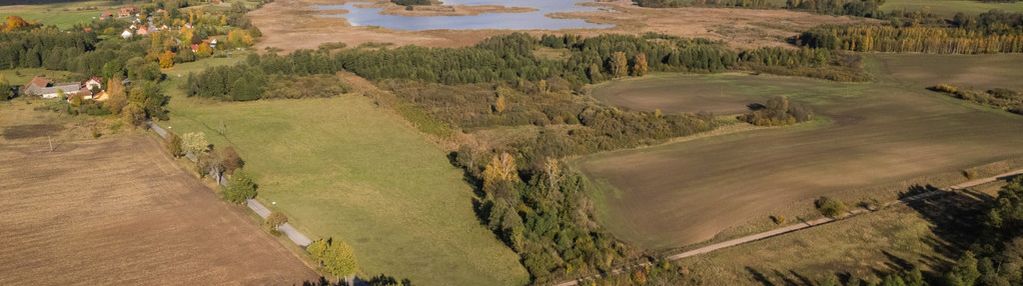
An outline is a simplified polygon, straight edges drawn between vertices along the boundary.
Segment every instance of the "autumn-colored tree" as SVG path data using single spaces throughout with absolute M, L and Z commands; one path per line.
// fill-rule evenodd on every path
M 211 56 L 213 53 L 213 49 L 208 42 L 203 42 L 199 44 L 195 53 L 196 56 L 201 58 L 205 58 Z
M 32 25 L 19 16 L 11 15 L 7 16 L 2 28 L 2 31 L 7 32 L 18 30 Z
M 613 77 L 618 78 L 623 77 L 628 75 L 628 63 L 627 58 L 624 52 L 613 52 L 609 60 L 609 66 Z
M 635 76 L 643 76 L 647 74 L 649 70 L 649 65 L 647 59 L 646 54 L 642 53 L 638 53 L 634 58 L 632 73 Z
M 268 216 L 264 222 L 264 226 L 270 231 L 275 234 L 279 234 L 278 227 L 288 222 L 287 216 L 280 212 L 274 211 Z
M 221 164 L 224 167 L 224 171 L 228 174 L 233 174 L 235 170 L 242 168 L 244 166 L 244 162 L 237 152 L 234 147 L 228 146 L 221 151 L 220 157 L 222 161 Z
M 173 157 L 177 158 L 181 156 L 183 152 L 181 144 L 183 143 L 180 137 L 173 133 L 168 132 L 168 136 L 165 140 L 165 145 L 167 149 L 168 153 L 170 153 Z
M 145 120 L 146 113 L 144 109 L 139 105 L 135 103 L 132 103 L 125 105 L 121 112 L 121 115 L 124 122 L 129 124 L 132 126 L 138 126 L 142 124 Z
M 126 90 L 120 78 L 115 77 L 108 80 L 107 85 L 106 84 L 107 90 L 106 91 L 108 98 L 103 104 L 107 110 L 114 114 L 120 114 L 128 101 Z
M 161 68 L 169 68 L 173 67 L 174 63 L 174 61 L 175 53 L 172 52 L 168 50 L 164 52 L 159 56 L 159 63 Z
M 232 47 L 239 48 L 247 47 L 251 46 L 254 42 L 253 38 L 248 31 L 241 29 L 234 29 L 228 33 L 227 39 L 227 43 Z
M 483 190 L 487 192 L 493 192 L 497 190 L 499 184 L 510 182 L 513 182 L 517 177 L 517 171 L 514 157 L 507 153 L 502 153 L 498 155 L 495 155 L 485 168 L 483 172 Z
M 358 268 L 356 258 L 353 249 L 346 243 L 340 240 L 330 239 L 325 240 L 321 239 L 310 244 L 306 249 L 315 260 L 328 272 L 337 277 L 347 277 L 355 274 Z
M 197 156 L 209 150 L 209 144 L 204 134 L 200 132 L 191 132 L 183 135 L 181 141 L 181 146 L 183 151 Z

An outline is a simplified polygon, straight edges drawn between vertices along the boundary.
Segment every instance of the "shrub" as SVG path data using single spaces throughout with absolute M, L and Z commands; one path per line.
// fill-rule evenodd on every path
M 183 151 L 181 146 L 182 142 L 180 137 L 173 133 L 168 133 L 168 137 L 165 140 L 165 145 L 167 149 L 168 153 L 170 153 L 173 157 L 177 158 L 182 155 Z
M 287 216 L 282 213 L 274 211 L 268 216 L 264 222 L 264 227 L 272 233 L 276 235 L 279 235 L 278 227 L 283 224 L 288 222 Z
M 235 170 L 239 169 L 243 167 L 245 163 L 233 147 L 229 146 L 224 148 L 220 155 L 221 159 L 221 164 L 224 168 L 225 173 L 230 174 L 234 174 Z
M 815 201 L 815 205 L 818 210 L 824 215 L 828 217 L 835 218 L 847 212 L 847 208 L 843 202 L 836 200 L 826 196 L 823 196 Z
M 787 220 L 785 216 L 779 215 L 773 215 L 769 217 L 774 223 L 780 225 L 786 223 Z

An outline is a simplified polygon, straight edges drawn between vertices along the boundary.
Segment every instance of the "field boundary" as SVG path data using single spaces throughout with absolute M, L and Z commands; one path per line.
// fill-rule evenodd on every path
M 287 236 L 292 242 L 301 247 L 305 247 L 312 243 L 312 240 L 292 226 L 288 223 L 285 223 L 277 227 L 279 231 Z M 260 217 L 265 220 L 271 213 L 269 209 L 255 199 L 246 199 L 246 206 Z M 146 124 L 157 135 L 163 139 L 167 139 L 170 133 L 152 121 L 147 121 Z M 226 180 L 222 178 L 216 181 L 221 185 L 226 185 Z M 189 157 L 189 159 L 194 161 L 194 156 Z
M 836 218 L 825 217 L 799 223 L 767 231 L 741 237 L 713 244 L 667 256 L 663 259 L 673 261 L 704 254 L 731 247 L 741 245 L 823 225 L 859 215 L 883 210 L 895 205 L 905 204 L 915 201 L 968 188 L 993 182 L 1014 176 L 1023 174 L 1023 169 L 1015 170 L 992 176 L 968 181 L 955 185 L 902 198 L 882 204 L 879 208 L 872 210 L 861 208 L 850 211 L 844 216 Z M 602 277 L 601 273 L 582 277 L 572 280 L 554 284 L 556 286 L 574 286 L 583 281 Z M 609 272 L 615 275 L 620 274 L 632 268 L 651 266 L 652 262 L 644 262 L 629 266 L 619 267 Z

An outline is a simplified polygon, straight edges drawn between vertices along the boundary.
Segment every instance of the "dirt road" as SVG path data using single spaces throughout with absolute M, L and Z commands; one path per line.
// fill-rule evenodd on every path
M 860 208 L 851 211 L 843 217 L 838 219 L 830 218 L 826 217 L 787 226 L 768 231 L 750 235 L 701 247 L 665 257 L 669 262 L 712 252 L 722 249 L 753 242 L 785 234 L 826 224 L 850 217 L 871 212 L 870 210 Z M 889 202 L 882 205 L 881 209 L 898 204 L 903 204 L 947 193 L 997 181 L 1003 179 L 1017 175 L 1023 174 L 1023 169 L 1019 169 L 994 176 L 972 180 L 940 190 L 932 191 L 910 196 L 894 201 Z M 579 281 L 589 279 L 597 278 L 600 276 L 590 276 L 556 284 L 556 286 L 569 286 L 578 285 Z M 611 271 L 614 274 L 620 274 L 628 268 L 619 268 Z M 631 266 L 634 267 L 651 265 L 647 262 Z

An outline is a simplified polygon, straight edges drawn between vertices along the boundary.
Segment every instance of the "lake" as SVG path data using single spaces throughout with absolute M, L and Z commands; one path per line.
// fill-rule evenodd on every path
M 614 25 L 590 23 L 580 19 L 556 19 L 545 16 L 552 13 L 597 11 L 599 8 L 576 5 L 588 1 L 582 0 L 520 0 L 514 1 L 502 0 L 444 0 L 444 5 L 501 5 L 511 7 L 525 7 L 537 9 L 537 11 L 522 13 L 491 13 L 469 16 L 412 16 L 390 15 L 381 14 L 381 8 L 361 8 L 352 3 L 337 5 L 318 5 L 316 9 L 325 10 L 332 10 L 343 9 L 348 10 L 349 14 L 326 15 L 332 17 L 345 18 L 352 26 L 376 26 L 396 30 L 410 30 L 414 31 L 447 29 L 452 30 L 498 29 L 529 30 L 533 29 L 542 30 L 610 28 Z

